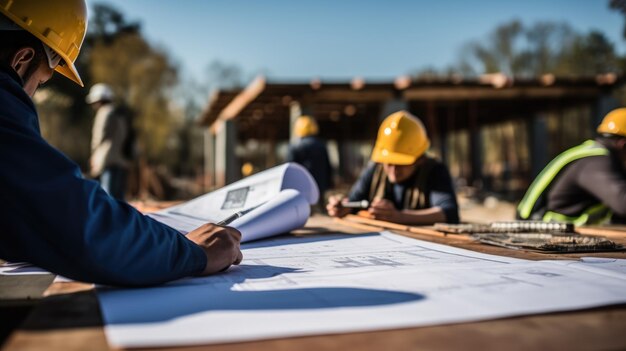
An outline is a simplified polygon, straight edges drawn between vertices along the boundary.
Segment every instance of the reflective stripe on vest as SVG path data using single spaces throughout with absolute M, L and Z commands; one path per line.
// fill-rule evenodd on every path
M 582 158 L 594 156 L 608 156 L 609 152 L 606 148 L 592 140 L 587 140 L 582 144 L 565 151 L 559 155 L 547 165 L 533 182 L 518 206 L 518 213 L 522 219 L 527 219 L 531 216 L 533 208 L 538 200 L 544 192 L 563 168 L 572 162 Z M 547 212 L 543 219 L 571 222 L 578 222 L 586 217 L 588 220 L 595 216 L 590 211 L 595 213 L 599 212 L 598 205 L 595 205 L 580 216 L 578 217 L 570 217 L 552 212 Z
M 610 219 L 612 215 L 612 213 L 608 207 L 601 203 L 593 206 L 584 211 L 580 216 L 576 217 L 567 216 L 562 214 L 551 211 L 547 211 L 543 217 L 542 220 L 546 222 L 558 222 L 571 223 L 578 227 L 587 224 L 592 224 L 601 223 Z

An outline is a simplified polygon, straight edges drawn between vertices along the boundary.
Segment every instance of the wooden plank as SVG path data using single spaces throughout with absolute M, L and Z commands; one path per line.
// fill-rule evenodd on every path
M 601 236 L 613 239 L 626 239 L 626 228 L 622 227 L 623 228 L 610 228 L 612 227 L 607 228 L 597 227 L 592 226 L 590 227 L 578 227 L 574 230 L 578 233 L 586 235 L 590 235 Z
M 403 98 L 407 100 L 494 100 L 503 100 L 512 101 L 516 99 L 527 98 L 539 99 L 548 98 L 554 99 L 571 97 L 582 98 L 591 98 L 599 96 L 600 92 L 599 88 L 584 88 L 578 87 L 574 88 L 560 87 L 519 87 L 496 89 L 497 88 L 485 87 L 474 88 L 464 87 L 440 88 L 432 87 L 410 88 L 403 92 Z
M 354 104 L 362 103 L 383 102 L 393 98 L 393 91 L 389 90 L 370 91 L 364 90 L 333 89 L 332 89 L 325 89 L 314 93 L 312 100 L 316 102 L 330 103 L 335 102 L 350 102 Z
M 13 334 L 1 350 L 10 351 L 10 350 L 21 351 L 39 351 L 43 350 L 56 351 L 79 351 L 88 350 L 92 351 L 109 350 L 113 350 L 108 344 L 102 327 L 79 328 L 69 329 L 55 329 L 53 326 L 50 330 L 32 331 L 22 330 Z
M 11 300 L 33 300 L 40 299 L 45 291 L 55 278 L 54 274 L 43 274 L 41 275 L 4 275 L 0 276 L 0 301 L 5 302 Z
M 262 76 L 258 76 L 238 95 L 224 108 L 220 112 L 214 123 L 209 127 L 212 133 L 215 134 L 219 131 L 223 122 L 237 117 L 239 113 L 262 93 L 266 85 L 266 79 Z
M 345 224 L 354 223 L 368 225 L 374 227 L 395 230 L 417 234 L 432 236 L 442 238 L 453 238 L 454 240 L 471 241 L 473 240 L 466 235 L 447 234 L 436 230 L 429 226 L 417 227 L 377 220 L 371 219 L 356 215 L 348 215 L 344 217 Z
M 78 282 L 59 282 L 50 285 L 46 290 L 43 295 L 44 297 L 50 296 L 66 294 L 74 293 L 79 292 L 89 291 L 94 289 L 94 284 Z
M 368 231 L 378 231 L 384 229 L 383 227 L 379 227 L 360 223 L 348 220 L 344 218 L 337 218 L 334 220 L 338 223 L 358 229 Z

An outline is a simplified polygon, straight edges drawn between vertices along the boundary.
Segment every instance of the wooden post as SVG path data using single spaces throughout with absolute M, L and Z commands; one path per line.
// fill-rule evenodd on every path
M 204 190 L 208 191 L 212 189 L 216 186 L 215 181 L 215 135 L 211 132 L 210 128 L 207 128 L 204 133 L 204 173 L 203 182 Z
M 235 154 L 235 148 L 237 143 L 236 136 L 236 126 L 234 120 L 225 120 L 222 124 L 217 132 L 215 140 L 215 182 L 217 187 L 221 187 L 231 183 L 239 179 L 239 168 L 238 161 Z
M 531 167 L 531 182 L 543 169 L 549 161 L 548 143 L 547 142 L 549 137 L 547 127 L 547 116 L 544 114 L 536 114 L 527 122 L 528 134 L 528 141 Z
M 441 143 L 440 148 L 441 156 L 441 161 L 445 164 L 449 166 L 448 161 L 449 138 L 451 140 L 450 131 L 454 129 L 455 119 L 456 115 L 455 104 L 450 104 L 447 108 L 447 112 L 446 119 L 440 119 L 446 122 L 441 125 Z
M 469 107 L 469 142 L 470 158 L 471 170 L 470 185 L 478 187 L 482 185 L 482 147 L 481 132 L 478 121 L 478 107 L 476 101 L 471 101 Z
M 297 118 L 302 115 L 302 108 L 300 102 L 296 101 L 292 101 L 289 105 L 289 113 L 290 111 L 289 119 L 290 117 L 289 124 L 290 128 L 289 131 L 290 139 L 290 143 L 293 143 L 295 141 L 296 137 L 294 133 L 294 129 L 295 123 Z

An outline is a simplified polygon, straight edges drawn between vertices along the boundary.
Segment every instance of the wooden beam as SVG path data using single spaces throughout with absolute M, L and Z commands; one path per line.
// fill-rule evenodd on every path
M 210 128 L 213 133 L 216 133 L 220 128 L 222 123 L 227 120 L 230 120 L 238 116 L 240 112 L 260 95 L 264 91 L 266 84 L 266 79 L 262 76 L 258 76 L 220 112 L 216 121 Z
M 541 98 L 590 97 L 596 97 L 602 92 L 597 88 L 582 88 L 578 87 L 574 88 L 560 87 L 518 87 L 498 89 L 488 88 L 469 88 L 461 87 L 459 88 L 411 88 L 404 91 L 402 96 L 407 100 L 463 100 L 494 99 L 492 100 L 505 99 L 534 98 Z
M 372 91 L 362 90 L 330 89 L 322 89 L 312 95 L 312 102 L 344 102 L 348 101 L 352 103 L 382 102 L 393 98 L 393 91 L 389 90 Z

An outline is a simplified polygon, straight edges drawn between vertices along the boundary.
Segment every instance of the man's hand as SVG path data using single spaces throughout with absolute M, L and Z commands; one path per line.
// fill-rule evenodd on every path
M 207 266 L 201 275 L 207 275 L 222 271 L 228 268 L 233 264 L 237 265 L 242 261 L 243 256 L 240 250 L 241 233 L 237 230 L 231 227 L 223 226 L 207 223 L 187 234 L 187 238 L 201 247 L 204 251 L 207 257 Z
M 342 217 L 350 213 L 351 209 L 342 207 L 341 203 L 348 200 L 340 196 L 331 196 L 328 201 L 326 208 L 329 216 L 334 217 Z
M 369 207 L 368 211 L 374 219 L 379 220 L 398 223 L 403 223 L 403 213 L 397 210 L 392 202 L 388 200 L 384 199 L 374 199 Z

